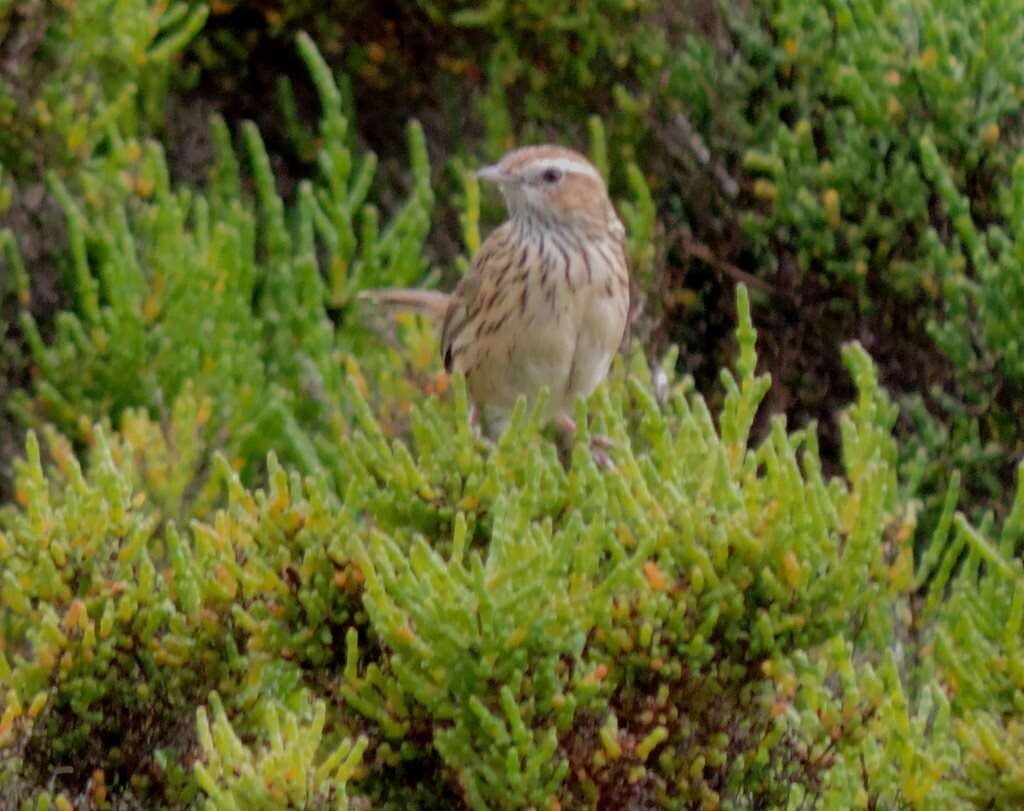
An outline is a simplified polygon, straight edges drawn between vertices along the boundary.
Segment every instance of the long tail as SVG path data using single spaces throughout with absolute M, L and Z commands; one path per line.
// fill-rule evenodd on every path
M 420 314 L 441 321 L 446 315 L 450 301 L 450 295 L 441 292 L 415 289 L 405 289 L 391 288 L 389 289 L 368 289 L 360 292 L 358 298 L 362 301 L 372 302 L 393 313 L 409 313 Z

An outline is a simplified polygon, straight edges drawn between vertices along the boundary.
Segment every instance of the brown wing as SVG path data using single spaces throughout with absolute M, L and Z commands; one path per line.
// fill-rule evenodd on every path
M 508 222 L 489 235 L 474 258 L 472 269 L 460 280 L 452 294 L 442 329 L 441 346 L 445 369 L 450 373 L 458 356 L 466 348 L 466 341 L 459 339 L 468 336 L 466 329 L 474 323 L 494 305 L 502 275 L 511 268 L 513 253 L 510 248 L 511 228 Z M 503 258 L 508 255 L 508 262 Z
M 627 349 L 629 345 L 630 336 L 634 323 L 640 314 L 640 301 L 638 301 L 638 289 L 633 275 L 630 271 L 629 258 L 624 236 L 617 240 L 625 275 L 624 283 L 627 300 L 626 320 L 620 345 L 620 351 Z

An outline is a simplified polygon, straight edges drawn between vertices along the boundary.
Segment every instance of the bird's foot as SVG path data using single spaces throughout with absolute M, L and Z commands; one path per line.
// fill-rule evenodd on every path
M 615 465 L 610 453 L 615 447 L 614 443 L 609 437 L 602 435 L 592 435 L 590 439 L 590 453 L 596 465 L 603 470 L 609 470 L 614 469 Z M 577 428 L 575 421 L 567 415 L 561 415 L 555 419 L 556 426 L 561 430 L 567 441 L 571 443 L 572 439 L 575 435 Z

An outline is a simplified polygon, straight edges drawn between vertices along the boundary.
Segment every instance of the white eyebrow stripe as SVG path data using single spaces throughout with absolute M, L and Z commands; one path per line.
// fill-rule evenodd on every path
M 587 163 L 569 158 L 552 158 L 537 161 L 538 171 L 544 171 L 548 169 L 558 169 L 564 173 L 569 172 L 574 172 L 588 176 L 598 181 L 603 184 L 603 179 L 594 167 Z

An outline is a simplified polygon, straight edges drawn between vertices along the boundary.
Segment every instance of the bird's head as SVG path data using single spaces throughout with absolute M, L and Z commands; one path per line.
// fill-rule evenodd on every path
M 575 228 L 592 236 L 608 233 L 622 240 L 624 229 L 614 210 L 601 175 L 591 162 L 575 151 L 554 145 L 522 147 L 508 153 L 496 164 L 482 168 L 476 173 L 480 179 L 497 185 L 504 197 L 512 218 L 540 228 Z

